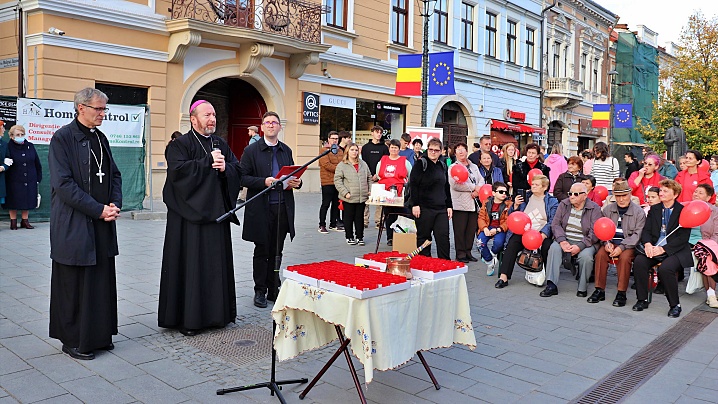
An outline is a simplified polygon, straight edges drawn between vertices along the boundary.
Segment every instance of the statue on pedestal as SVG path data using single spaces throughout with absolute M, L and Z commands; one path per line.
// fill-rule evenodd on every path
M 680 117 L 673 117 L 673 126 L 668 129 L 664 137 L 664 143 L 667 148 L 667 159 L 677 162 L 679 157 L 685 154 L 688 150 L 685 132 L 680 126 Z

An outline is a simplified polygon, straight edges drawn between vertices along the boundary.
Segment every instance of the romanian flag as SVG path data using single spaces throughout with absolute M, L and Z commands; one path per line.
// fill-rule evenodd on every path
M 395 91 L 395 95 L 402 96 L 421 96 L 421 90 L 422 54 L 412 55 L 398 55 L 398 65 Z
M 610 121 L 610 104 L 594 104 L 593 108 L 592 123 L 592 127 L 597 128 L 608 128 Z

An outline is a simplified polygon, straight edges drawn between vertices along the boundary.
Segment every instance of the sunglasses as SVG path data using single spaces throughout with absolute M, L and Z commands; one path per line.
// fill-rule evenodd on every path
M 571 196 L 578 196 L 582 194 L 586 194 L 586 192 L 569 192 L 568 195 Z
M 496 192 L 496 193 L 504 195 L 508 193 L 508 191 L 506 190 L 498 190 L 494 192 Z

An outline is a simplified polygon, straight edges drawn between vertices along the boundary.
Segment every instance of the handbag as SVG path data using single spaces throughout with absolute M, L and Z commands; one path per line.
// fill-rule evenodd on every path
M 530 283 L 534 285 L 539 287 L 544 285 L 546 280 L 545 271 L 544 269 L 540 269 L 542 270 L 538 272 L 529 272 L 528 270 L 525 274 L 525 279 Z
M 637 254 L 641 254 L 642 255 L 647 256 L 645 252 L 645 245 L 639 242 L 636 246 L 635 249 Z M 661 262 L 669 256 L 665 253 L 662 254 L 657 256 L 653 256 L 652 259 L 657 260 L 655 261 Z
M 690 268 L 690 275 L 686 287 L 686 294 L 692 294 L 703 289 L 704 288 L 701 274 L 697 271 L 695 267 Z
M 518 255 L 516 261 L 519 266 L 528 272 L 534 272 L 534 273 L 543 271 L 543 261 L 541 256 L 538 250 L 533 250 L 523 249 Z

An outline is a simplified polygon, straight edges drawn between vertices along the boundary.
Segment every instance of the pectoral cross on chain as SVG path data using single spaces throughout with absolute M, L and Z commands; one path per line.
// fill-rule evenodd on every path
M 105 173 L 104 173 L 100 171 L 96 173 L 96 176 L 98 176 L 100 184 L 102 184 L 103 180 L 103 176 L 105 176 Z

